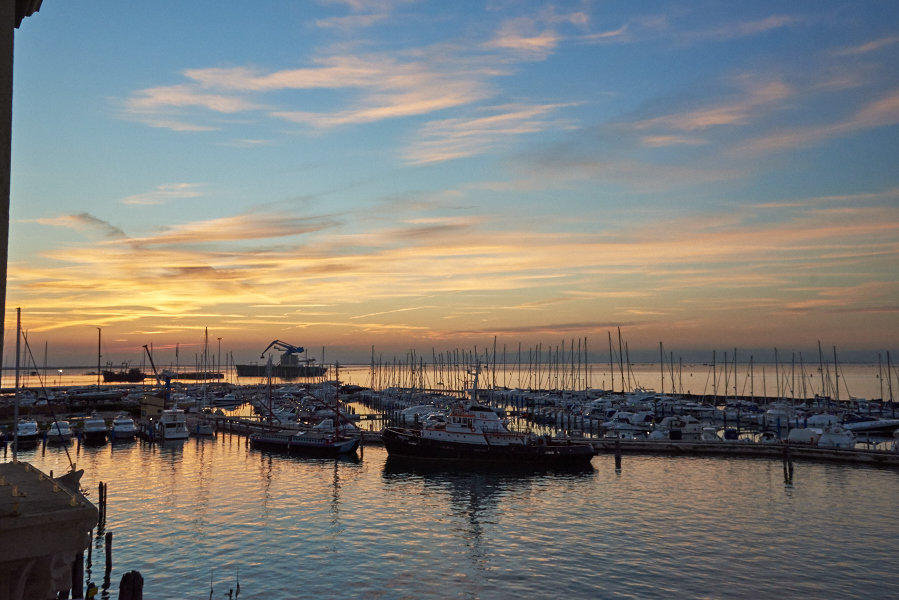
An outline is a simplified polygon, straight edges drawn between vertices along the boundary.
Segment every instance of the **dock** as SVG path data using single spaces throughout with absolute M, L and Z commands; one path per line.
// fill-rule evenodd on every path
M 735 441 L 706 442 L 698 441 L 638 440 L 595 439 L 589 440 L 597 454 L 617 453 L 626 454 L 667 455 L 678 457 L 689 456 L 727 456 L 751 458 L 784 459 L 798 459 L 819 461 L 875 465 L 895 468 L 899 467 L 899 453 L 895 452 L 876 450 L 821 448 L 808 445 L 782 442 L 774 443 L 759 443 Z

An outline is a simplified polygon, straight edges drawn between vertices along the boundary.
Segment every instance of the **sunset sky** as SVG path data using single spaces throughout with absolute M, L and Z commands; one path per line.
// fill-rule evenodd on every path
M 717 348 L 806 350 L 821 342 L 866 359 L 895 348 L 899 326 L 899 3 L 891 0 L 863 2 L 582 2 L 330 0 L 315 2 L 117 2 L 48 0 L 16 30 L 10 239 L 4 363 L 11 361 L 17 306 L 31 342 L 55 364 L 96 361 L 98 328 L 102 328 L 104 361 L 139 361 L 145 343 L 169 360 L 175 344 L 192 353 L 203 343 L 204 329 L 239 361 L 252 360 L 275 338 L 345 361 L 367 361 L 373 346 L 383 354 L 479 347 L 553 345 L 587 338 L 601 361 L 609 332 L 620 326 L 633 354 L 657 357 L 658 345 L 702 357 Z

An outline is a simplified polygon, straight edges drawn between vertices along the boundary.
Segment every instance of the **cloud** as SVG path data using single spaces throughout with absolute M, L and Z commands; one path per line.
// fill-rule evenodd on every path
M 690 41 L 701 41 L 705 40 L 718 41 L 726 41 L 759 35 L 802 23 L 800 18 L 788 15 L 771 15 L 761 19 L 732 22 L 704 30 L 686 32 L 679 36 Z
M 880 98 L 869 102 L 844 119 L 832 121 L 825 124 L 793 128 L 748 140 L 744 143 L 735 145 L 734 152 L 745 155 L 775 152 L 814 145 L 835 137 L 849 135 L 867 129 L 891 126 L 899 123 L 899 88 L 886 93 Z
M 65 214 L 54 217 L 34 219 L 30 221 L 49 226 L 66 228 L 81 231 L 96 231 L 101 233 L 105 237 L 117 239 L 126 237 L 125 233 L 119 228 L 114 226 L 107 222 L 87 213 L 80 213 L 76 214 Z
M 545 118 L 552 113 L 567 105 L 549 104 L 547 105 L 517 105 L 490 107 L 481 111 L 496 113 L 476 118 L 456 118 L 429 122 L 418 131 L 418 139 L 403 152 L 404 159 L 411 164 L 422 164 L 433 163 L 483 154 L 520 136 L 542 132 L 552 128 L 557 129 L 563 127 L 558 120 Z
M 278 238 L 318 232 L 335 226 L 336 221 L 329 217 L 312 217 L 273 213 L 259 213 L 252 213 L 186 223 L 169 227 L 154 235 L 129 238 L 127 243 L 139 246 L 161 245 L 208 244 L 213 242 L 240 241 Z
M 899 36 L 890 36 L 881 38 L 859 45 L 843 48 L 834 53 L 838 56 L 853 56 L 871 53 L 894 44 L 899 43 Z
M 122 199 L 122 203 L 128 205 L 155 205 L 162 204 L 170 200 L 175 199 L 193 198 L 201 196 L 203 194 L 195 188 L 200 184 L 184 183 L 175 183 L 173 184 L 160 184 L 154 191 L 130 196 Z

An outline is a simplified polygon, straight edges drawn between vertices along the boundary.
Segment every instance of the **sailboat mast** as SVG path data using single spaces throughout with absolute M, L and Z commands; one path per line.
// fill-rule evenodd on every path
M 15 372 L 14 410 L 14 420 L 12 425 L 13 429 L 13 462 L 17 462 L 18 438 L 19 404 L 20 352 L 21 328 L 21 307 L 16 307 L 17 317 L 16 349 Z
M 100 388 L 101 366 L 101 346 L 102 348 L 101 340 L 102 330 L 98 326 L 98 346 L 97 379 L 97 385 L 98 389 Z

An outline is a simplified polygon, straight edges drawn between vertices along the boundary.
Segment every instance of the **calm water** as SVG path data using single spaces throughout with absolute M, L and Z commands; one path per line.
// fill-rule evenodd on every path
M 141 443 L 70 450 L 79 467 L 86 470 L 83 482 L 95 500 L 98 481 L 108 483 L 108 525 L 113 537 L 112 587 L 105 595 L 115 599 L 121 574 L 133 569 L 143 573 L 145 598 L 210 598 L 210 576 L 215 598 L 225 598 L 240 576 L 241 598 L 736 598 L 899 598 L 897 554 L 899 471 L 797 462 L 792 486 L 784 485 L 782 465 L 778 461 L 624 456 L 621 472 L 615 472 L 613 457 L 597 456 L 589 473 L 529 474 L 417 472 L 393 468 L 381 447 L 367 446 L 358 462 L 283 457 L 249 449 L 242 437 L 220 434 L 217 438 L 154 446 Z M 64 450 L 24 451 L 20 458 L 59 475 L 68 465 Z M 101 538 L 94 541 L 93 580 L 102 583 L 104 562 Z

